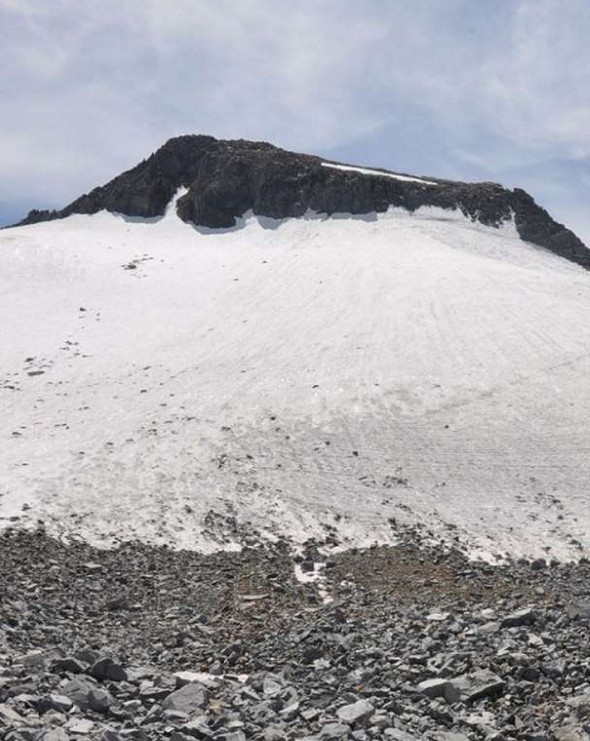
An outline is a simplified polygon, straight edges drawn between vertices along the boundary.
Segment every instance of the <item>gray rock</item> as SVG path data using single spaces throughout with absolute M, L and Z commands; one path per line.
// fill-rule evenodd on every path
M 447 612 L 441 612 L 435 611 L 427 615 L 426 620 L 430 622 L 442 622 L 446 620 L 451 615 Z
M 321 712 L 318 708 L 306 708 L 302 710 L 300 714 L 303 719 L 308 722 L 311 722 L 315 720 L 320 716 Z
M 68 696 L 57 694 L 49 694 L 41 697 L 38 702 L 38 711 L 41 713 L 45 713 L 51 710 L 55 710 L 59 712 L 67 713 L 71 708 L 73 704 L 72 700 Z
M 535 621 L 536 617 L 534 611 L 530 608 L 525 608 L 504 617 L 501 622 L 501 627 L 518 627 L 531 624 Z
M 375 713 L 371 718 L 371 728 L 376 728 L 383 729 L 387 728 L 391 726 L 391 717 L 387 714 L 380 714 Z
M 489 621 L 482 625 L 477 627 L 477 632 L 483 635 L 488 634 L 492 634 L 496 632 L 500 629 L 501 625 L 499 622 L 493 621 Z
M 167 709 L 162 711 L 162 717 L 168 722 L 173 724 L 184 723 L 189 721 L 189 715 L 183 712 L 176 710 L 171 710 Z
M 496 720 L 494 714 L 488 711 L 483 710 L 476 713 L 472 713 L 462 719 L 467 725 L 482 729 L 489 733 L 490 732 L 495 730 L 494 727 Z
M 114 702 L 112 697 L 109 692 L 86 679 L 76 678 L 67 683 L 63 688 L 62 692 L 83 710 L 91 710 L 101 713 L 105 713 Z
M 284 685 L 277 679 L 273 677 L 265 677 L 263 681 L 263 694 L 265 698 L 271 698 L 281 693 L 283 689 Z
M 100 680 L 109 680 L 117 682 L 127 681 L 127 674 L 121 665 L 115 662 L 109 657 L 100 659 L 92 665 L 90 672 L 92 676 Z
M 215 635 L 215 630 L 211 627 L 204 624 L 199 623 L 194 625 L 195 629 L 204 636 L 211 637 Z
M 296 701 L 283 708 L 280 712 L 280 716 L 284 721 L 288 722 L 292 721 L 299 715 L 300 705 L 298 701 Z
M 457 701 L 470 702 L 477 700 L 484 697 L 495 696 L 503 691 L 505 684 L 503 680 L 492 672 L 485 669 L 483 669 L 448 680 L 448 684 L 445 690 L 445 698 L 448 702 L 453 703 Z
M 208 719 L 206 715 L 202 715 L 196 717 L 180 727 L 180 730 L 187 735 L 201 739 L 202 738 L 209 738 L 214 735 L 208 725 Z
M 85 735 L 90 733 L 94 729 L 95 725 L 91 720 L 83 718 L 71 718 L 64 726 L 67 731 L 74 734 Z
M 319 733 L 319 738 L 323 741 L 329 741 L 333 739 L 340 739 L 347 738 L 350 730 L 349 726 L 341 723 L 332 722 L 327 724 L 322 727 Z
M 162 707 L 167 710 L 175 710 L 185 713 L 189 716 L 197 712 L 201 712 L 206 707 L 207 701 L 207 694 L 205 689 L 200 684 L 192 683 L 184 686 L 168 695 L 162 702 Z
M 20 657 L 19 662 L 23 664 L 28 670 L 42 670 L 46 664 L 47 658 L 47 653 L 42 650 L 34 650 Z
M 162 681 L 159 685 L 154 685 L 151 681 L 147 680 L 140 684 L 138 695 L 145 704 L 151 701 L 159 701 L 164 699 L 172 693 L 176 687 L 172 680 Z
M 88 665 L 94 664 L 99 658 L 99 654 L 95 650 L 88 648 L 84 648 L 75 652 L 75 659 Z
M 10 706 L 4 703 L 0 704 L 0 722 L 5 725 L 15 725 L 17 726 L 25 723 L 25 719 L 15 710 Z
M 285 741 L 287 737 L 284 731 L 279 728 L 273 727 L 272 726 L 264 729 L 263 734 L 263 741 Z
M 435 678 L 422 681 L 418 685 L 418 689 L 421 693 L 430 698 L 444 697 L 449 683 L 448 679 L 439 679 Z
M 149 737 L 144 729 L 136 728 L 121 728 L 120 731 L 120 735 L 124 741 L 149 741 Z
M 585 721 L 590 719 L 590 691 L 582 694 L 573 696 L 567 700 L 567 704 L 571 709 L 578 720 Z
M 365 721 L 372 716 L 375 710 L 374 706 L 367 699 L 362 699 L 354 703 L 348 704 L 338 709 L 336 714 L 337 714 L 339 720 L 350 725 L 354 725 Z
M 224 734 L 216 736 L 224 741 L 246 741 L 246 734 L 241 730 L 239 729 L 234 731 L 230 731 Z
M 80 674 L 85 672 L 86 665 L 77 659 L 72 657 L 63 657 L 65 658 L 60 658 L 52 662 L 50 669 L 53 673 L 61 674 L 63 673 Z
M 280 708 L 280 701 L 278 705 L 272 700 L 267 700 L 255 704 L 249 707 L 248 713 L 253 722 L 261 726 L 269 722 L 276 720 L 277 712 L 277 707 Z
M 36 741 L 69 741 L 70 737 L 68 733 L 64 729 L 60 728 L 53 729 L 44 730 L 36 737 Z
M 403 730 L 395 728 L 388 728 L 383 731 L 383 737 L 392 741 L 419 741 L 418 737 L 415 736 Z
M 105 728 L 102 732 L 100 737 L 100 741 L 122 741 L 122 738 L 116 730 L 109 728 Z
M 573 619 L 590 620 L 590 600 L 576 600 L 567 606 L 566 610 L 569 617 Z
M 556 741 L 590 741 L 590 734 L 585 731 L 584 728 L 574 724 L 570 724 L 553 729 L 553 736 Z
M 150 680 L 158 674 L 158 670 L 151 666 L 134 666 L 127 669 L 128 681 L 137 683 L 143 680 Z
M 149 709 L 143 718 L 141 722 L 142 725 L 147 725 L 155 723 L 159 721 L 162 715 L 162 707 L 159 703 L 154 703 Z M 186 718 L 188 714 L 184 714 Z
M 100 563 L 92 562 L 87 562 L 81 565 L 88 571 L 91 572 L 97 572 L 102 571 L 104 567 Z
M 36 737 L 35 741 L 69 741 L 70 735 L 62 728 L 49 728 L 43 731 Z

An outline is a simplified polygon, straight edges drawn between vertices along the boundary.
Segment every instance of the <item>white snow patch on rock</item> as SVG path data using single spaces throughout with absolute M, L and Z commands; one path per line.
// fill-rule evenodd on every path
M 322 162 L 321 166 L 347 172 L 354 172 L 366 175 L 385 177 L 405 182 L 414 182 L 426 185 L 437 186 L 437 182 L 411 176 L 398 174 L 367 168 L 326 162 Z

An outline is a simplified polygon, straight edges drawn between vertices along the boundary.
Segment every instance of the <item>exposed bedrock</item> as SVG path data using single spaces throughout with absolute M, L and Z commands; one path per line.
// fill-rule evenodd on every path
M 181 186 L 188 190 L 177 202 L 177 214 L 186 222 L 209 228 L 232 228 L 239 217 L 251 210 L 255 215 L 275 218 L 300 217 L 309 210 L 323 214 L 348 213 L 358 215 L 385 211 L 391 206 L 402 207 L 411 212 L 422 206 L 458 209 L 467 217 L 486 225 L 497 227 L 512 216 L 522 239 L 545 248 L 586 268 L 590 268 L 590 251 L 573 232 L 557 222 L 522 189 L 509 190 L 495 183 L 464 183 L 431 178 L 427 180 L 398 180 L 385 170 L 382 176 L 324 166 L 320 157 L 289 152 L 264 142 L 218 140 L 209 136 L 189 135 L 171 139 L 147 159 L 107 183 L 82 196 L 60 211 L 31 211 L 21 225 L 62 218 L 75 213 L 92 214 L 104 209 L 133 217 L 157 217 L 163 215 L 170 200 Z

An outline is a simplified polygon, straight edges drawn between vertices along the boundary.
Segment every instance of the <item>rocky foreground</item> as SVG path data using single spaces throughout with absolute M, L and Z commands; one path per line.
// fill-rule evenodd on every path
M 411 740 L 515 739 L 571 741 L 590 738 L 590 564 L 523 562 L 495 566 L 469 562 L 457 552 L 419 546 L 411 532 L 402 537 L 399 546 L 347 552 L 324 559 L 313 542 L 296 558 L 288 543 L 211 556 L 131 544 L 106 552 L 81 543 L 63 544 L 38 532 L 7 531 L 0 535 L 0 738 L 12 741 L 191 739 L 219 739 L 225 741 L 299 739 Z M 317 576 L 316 582 L 302 583 L 295 577 L 295 565 L 300 573 Z

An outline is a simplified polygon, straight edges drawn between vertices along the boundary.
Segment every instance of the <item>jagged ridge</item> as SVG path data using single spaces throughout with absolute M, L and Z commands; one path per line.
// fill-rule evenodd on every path
M 361 214 L 386 211 L 390 205 L 413 211 L 422 206 L 459 209 L 468 217 L 485 225 L 498 226 L 513 215 L 518 232 L 522 239 L 545 248 L 590 270 L 590 251 L 574 233 L 557 222 L 522 189 L 509 190 L 495 183 L 464 183 L 431 178 L 438 187 L 419 182 L 398 180 L 324 167 L 322 158 L 287 151 L 264 142 L 218 140 L 209 136 L 189 135 L 171 139 L 146 160 L 58 211 L 31 211 L 19 225 L 64 218 L 74 213 L 92 214 L 104 209 L 129 216 L 160 217 L 179 186 L 189 190 L 177 203 L 177 213 L 184 221 L 211 228 L 228 228 L 236 225 L 236 219 L 251 209 L 255 215 L 277 218 L 300 217 L 308 210 L 330 215 L 336 213 Z

